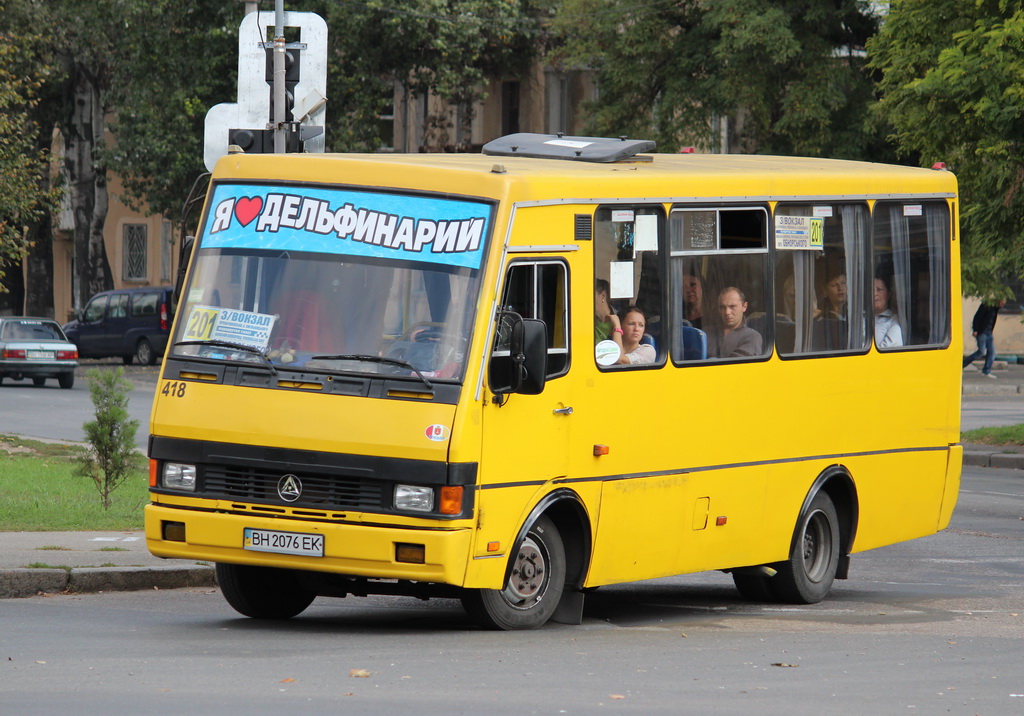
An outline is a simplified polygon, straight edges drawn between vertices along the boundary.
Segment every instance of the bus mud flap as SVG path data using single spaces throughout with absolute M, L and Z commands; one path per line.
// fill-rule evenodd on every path
M 571 625 L 581 625 L 582 619 L 585 594 L 581 591 L 572 589 L 566 589 L 563 593 L 557 608 L 550 618 L 550 621 L 562 624 Z

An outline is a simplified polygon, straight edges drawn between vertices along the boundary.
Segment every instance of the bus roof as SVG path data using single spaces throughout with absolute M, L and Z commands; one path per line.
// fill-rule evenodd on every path
M 220 159 L 213 175 L 217 179 L 357 185 L 522 201 L 580 201 L 584 202 L 647 199 L 653 200 L 735 198 L 765 199 L 824 196 L 836 198 L 854 198 L 918 195 L 956 196 L 956 178 L 947 171 L 837 159 L 727 154 L 643 154 L 635 160 L 601 163 L 474 154 L 230 154 Z

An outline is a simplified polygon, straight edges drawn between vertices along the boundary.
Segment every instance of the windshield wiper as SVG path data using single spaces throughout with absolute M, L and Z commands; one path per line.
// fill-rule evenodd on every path
M 412 370 L 430 390 L 434 387 L 429 381 L 418 369 L 411 364 L 405 361 L 381 356 L 366 354 L 334 354 L 332 355 L 315 355 L 309 360 L 355 360 L 393 365 Z
M 260 358 L 265 366 L 269 369 L 272 375 L 276 376 L 279 373 L 264 351 L 258 349 L 244 344 L 220 340 L 209 340 L 205 341 L 197 340 L 192 340 L 188 341 L 181 341 L 174 344 L 176 346 L 185 346 L 194 345 L 219 347 L 237 350 L 251 354 Z

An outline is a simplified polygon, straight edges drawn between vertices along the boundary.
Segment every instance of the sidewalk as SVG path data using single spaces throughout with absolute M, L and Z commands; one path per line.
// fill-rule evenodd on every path
M 143 532 L 114 532 L 0 532 L 0 599 L 32 596 L 41 593 L 124 591 L 215 586 L 214 571 L 212 565 L 184 560 L 168 560 L 155 557 L 148 552 Z

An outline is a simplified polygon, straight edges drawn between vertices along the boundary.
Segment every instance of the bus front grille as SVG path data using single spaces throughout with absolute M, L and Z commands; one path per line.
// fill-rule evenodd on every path
M 381 481 L 349 476 L 300 473 L 294 473 L 301 484 L 301 491 L 298 499 L 288 502 L 281 497 L 277 489 L 284 475 L 279 472 L 247 467 L 216 465 L 207 465 L 203 471 L 201 492 L 204 497 L 264 503 L 283 504 L 299 507 L 311 507 L 321 509 L 359 509 L 380 510 L 383 506 L 382 501 L 383 485 Z

